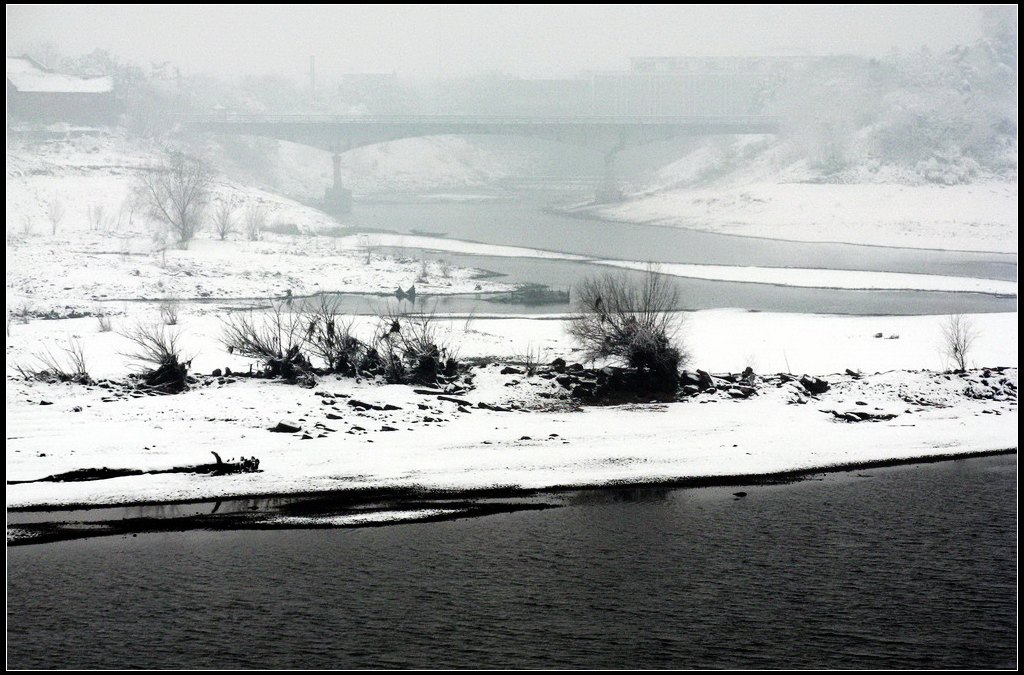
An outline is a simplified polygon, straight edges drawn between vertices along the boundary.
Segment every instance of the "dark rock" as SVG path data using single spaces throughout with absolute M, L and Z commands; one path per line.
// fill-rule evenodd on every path
M 566 389 L 571 389 L 578 381 L 573 377 L 568 375 L 562 375 L 555 378 L 559 385 Z
M 500 412 L 508 412 L 511 410 L 508 408 L 503 406 L 491 404 L 484 402 L 480 402 L 477 404 L 477 408 L 482 409 Z
M 76 406 L 71 409 L 72 412 L 82 412 L 83 410 L 82 406 Z
M 386 405 L 374 407 L 377 409 L 384 411 L 392 411 L 401 410 L 401 407 L 391 404 L 384 404 Z
M 574 363 L 566 367 L 568 372 L 578 372 L 584 370 L 583 364 L 578 363 Z
M 301 427 L 293 422 L 285 420 L 281 420 L 276 426 L 269 429 L 271 432 L 282 433 L 295 433 L 301 431 Z
M 733 387 L 728 389 L 726 393 L 733 398 L 746 398 L 750 395 L 737 388 Z
M 742 492 L 737 492 L 733 493 L 734 496 L 742 498 L 747 496 L 748 493 L 741 491 Z
M 522 370 L 511 366 L 505 366 L 500 372 L 500 374 L 505 375 L 521 375 L 525 373 Z
M 682 389 L 684 395 L 689 396 L 694 396 L 699 394 L 700 390 L 698 386 L 694 384 L 685 384 Z
M 221 377 L 223 374 L 222 370 L 219 368 L 212 370 L 211 375 L 213 377 Z
M 593 398 L 595 395 L 594 387 L 581 384 L 574 387 L 571 391 L 571 396 L 574 398 L 586 399 Z
M 699 386 L 701 390 L 707 390 L 716 388 L 714 382 L 711 376 L 707 371 L 697 370 L 696 373 L 699 379 L 698 387 Z
M 374 405 L 355 399 L 351 399 L 346 403 L 350 406 L 364 410 L 368 410 L 376 408 Z
M 224 370 L 224 375 L 226 376 L 230 376 L 233 374 L 231 369 L 229 367 L 225 367 Z
M 525 436 L 520 436 L 522 437 L 518 440 L 532 440 L 530 436 L 524 435 Z
M 387 432 L 398 431 L 398 429 L 394 427 L 388 426 L 381 426 L 381 431 Z
M 742 374 L 743 378 L 746 379 L 752 378 L 755 374 L 751 366 L 747 366 L 744 370 Z
M 472 403 L 465 400 L 449 396 L 443 395 L 439 395 L 436 397 L 440 400 L 451 402 L 464 407 L 472 407 Z
M 827 391 L 830 386 L 828 382 L 820 378 L 804 375 L 800 379 L 801 384 L 810 394 L 821 394 Z
M 342 416 L 332 413 L 327 413 L 326 415 L 326 419 L 333 420 L 338 420 L 342 419 Z
M 693 386 L 699 389 L 701 382 L 701 378 L 695 373 L 689 370 L 685 370 L 680 373 L 680 384 L 684 386 Z
M 566 368 L 566 361 L 561 358 L 557 358 L 552 361 L 550 365 L 553 370 L 558 373 L 564 372 Z
M 51 401 L 41 400 L 38 405 L 45 406 L 54 405 Z
M 854 379 L 861 379 L 862 375 L 858 372 L 851 369 L 847 369 L 846 368 L 845 373 Z

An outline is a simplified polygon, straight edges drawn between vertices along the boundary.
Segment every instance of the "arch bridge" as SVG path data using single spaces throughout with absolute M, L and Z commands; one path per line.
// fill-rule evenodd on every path
M 751 115 L 677 116 L 623 116 L 519 117 L 431 115 L 379 116 L 294 115 L 208 114 L 181 116 L 178 123 L 185 129 L 210 133 L 267 137 L 315 147 L 333 153 L 333 185 L 326 190 L 325 209 L 334 212 L 347 212 L 351 207 L 351 194 L 342 184 L 340 155 L 352 149 L 406 138 L 447 135 L 508 135 L 533 137 L 595 149 L 605 155 L 605 183 L 597 197 L 611 200 L 619 194 L 614 180 L 614 163 L 617 153 L 626 148 L 683 136 L 777 133 L 779 125 L 777 117 Z

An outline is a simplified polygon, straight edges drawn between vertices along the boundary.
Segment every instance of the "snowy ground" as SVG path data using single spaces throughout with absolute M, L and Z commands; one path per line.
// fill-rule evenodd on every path
M 47 353 L 61 360 L 68 345 L 80 345 L 92 378 L 122 381 L 134 367 L 122 330 L 159 319 L 159 303 L 171 298 L 225 300 L 279 298 L 325 291 L 386 293 L 415 284 L 421 294 L 504 290 L 508 286 L 441 262 L 424 249 L 468 254 L 583 259 L 534 249 L 394 235 L 296 236 L 282 231 L 344 233 L 328 215 L 222 175 L 218 197 L 268 207 L 274 229 L 260 241 L 216 241 L 206 232 L 186 250 L 160 249 L 124 199 L 133 178 L 158 150 L 112 138 L 76 139 L 43 148 L 7 148 L 7 479 L 26 480 L 77 469 L 104 467 L 147 470 L 209 462 L 213 450 L 225 457 L 257 456 L 262 472 L 218 477 L 177 474 L 146 475 L 82 482 L 8 485 L 7 506 L 121 503 L 371 487 L 479 488 L 501 486 L 537 487 L 771 472 L 863 461 L 1016 447 L 1017 313 L 970 316 L 978 335 L 970 365 L 1010 368 L 964 378 L 939 372 L 949 365 L 940 352 L 941 317 L 844 317 L 717 310 L 687 314 L 683 333 L 695 366 L 714 372 L 808 373 L 828 376 L 834 387 L 816 400 L 797 395 L 796 385 L 763 380 L 757 396 L 743 400 L 707 393 L 680 403 L 578 408 L 554 379 L 501 374 L 502 363 L 577 357 L 558 316 L 459 316 L 439 320 L 440 331 L 463 358 L 487 358 L 495 363 L 474 369 L 475 387 L 452 402 L 405 387 L 327 377 L 314 390 L 273 381 L 206 375 L 219 368 L 248 373 L 253 364 L 220 344 L 226 310 L 216 303 L 180 303 L 177 327 L 184 354 L 199 378 L 190 391 L 176 396 L 134 395 L 115 384 L 89 386 L 25 381 L 15 367 L 37 368 L 36 355 Z M 708 227 L 764 234 L 751 225 L 772 226 L 775 237 L 800 229 L 812 239 L 831 227 L 866 238 L 891 231 L 894 220 L 882 212 L 931 208 L 935 219 L 914 220 L 901 237 L 928 246 L 948 223 L 956 238 L 970 231 L 970 242 L 943 247 L 1010 250 L 1016 246 L 1016 185 L 976 194 L 961 207 L 958 189 L 919 187 L 885 207 L 886 185 L 864 191 L 795 183 L 768 185 L 766 194 L 785 195 L 774 207 L 735 193 L 743 208 L 701 201 Z M 665 268 L 666 273 L 764 283 L 851 288 L 908 288 L 1016 294 L 1016 284 L 938 276 L 690 265 Z M 845 423 L 824 410 L 893 413 L 890 421 Z M 46 206 L 56 196 L 69 207 L 55 234 L 46 219 Z M 36 316 L 108 313 L 113 330 L 103 331 L 97 318 L 39 320 Z M 378 328 L 372 317 L 355 317 L 352 329 L 365 340 Z M 267 428 L 289 419 L 303 428 L 296 434 L 271 433 Z M 381 255 L 377 247 L 408 247 L 408 257 Z M 974 213 L 979 227 L 964 229 L 960 213 Z M 869 374 L 863 380 L 841 375 L 847 368 Z M 510 409 L 507 413 L 476 407 L 481 403 Z M 351 406 L 353 398 L 377 407 Z M 649 195 L 655 202 L 675 192 Z
M 714 139 L 662 169 L 623 203 L 592 208 L 593 214 L 616 220 L 696 229 L 727 234 L 788 240 L 833 242 L 915 248 L 1007 252 L 1017 252 L 1018 192 L 1017 181 L 984 176 L 965 186 L 925 184 L 919 177 L 866 165 L 835 180 L 826 180 L 808 167 L 806 162 L 795 158 L 791 147 L 768 136 Z
M 726 474 L 752 474 L 881 459 L 1011 448 L 1016 446 L 1016 367 L 984 379 L 979 370 L 967 378 L 916 369 L 941 367 L 938 338 L 941 317 L 831 317 L 715 310 L 688 315 L 686 334 L 696 364 L 714 372 L 743 370 L 836 373 L 848 368 L 874 374 L 860 380 L 830 374 L 833 388 L 816 400 L 794 405 L 796 385 L 764 385 L 752 399 L 733 401 L 724 394 L 700 396 L 677 403 L 576 409 L 553 379 L 501 374 L 497 363 L 475 369 L 475 389 L 456 397 L 469 406 L 415 393 L 411 387 L 325 377 L 314 390 L 266 380 L 206 378 L 184 395 L 131 397 L 103 388 L 7 379 L 7 480 L 32 479 L 75 469 L 105 467 L 150 470 L 211 461 L 210 450 L 227 457 L 256 456 L 261 460 L 261 473 L 214 477 L 179 474 L 144 475 L 76 483 L 38 483 L 7 486 L 8 507 L 78 503 L 101 504 L 371 487 L 475 488 L 505 486 L 590 485 L 619 480 L 648 481 Z M 528 350 L 546 359 L 574 356 L 558 318 L 459 318 L 448 319 L 443 327 L 463 356 L 491 355 L 502 362 L 519 361 Z M 100 333 L 94 318 L 15 324 L 8 340 L 8 364 L 27 362 L 45 344 L 55 353 L 68 335 L 78 335 L 94 377 L 122 378 L 130 368 L 125 340 L 115 332 Z M 245 373 L 249 362 L 218 345 L 219 319 L 211 313 L 184 315 L 180 329 L 197 374 L 224 367 Z M 970 316 L 978 330 L 977 365 L 1016 365 L 1016 314 Z M 898 413 L 892 421 L 849 424 L 821 410 Z M 287 435 L 267 430 L 281 420 L 294 420 L 304 431 Z M 398 410 L 362 410 L 347 403 L 353 399 Z M 474 407 L 481 402 L 514 409 L 498 413 Z M 968 391 L 994 392 L 996 398 L 972 398 Z M 356 332 L 373 330 L 367 318 Z

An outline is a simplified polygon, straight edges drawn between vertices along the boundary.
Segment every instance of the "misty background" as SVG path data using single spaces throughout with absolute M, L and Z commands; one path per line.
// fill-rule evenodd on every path
M 982 180 L 1016 181 L 1017 164 L 1017 10 L 1015 6 L 625 7 L 320 7 L 22 6 L 7 9 L 7 56 L 27 56 L 48 69 L 81 77 L 110 76 L 117 104 L 116 135 L 184 146 L 209 158 L 223 173 L 308 203 L 320 198 L 331 171 L 325 152 L 263 137 L 176 135 L 177 114 L 481 115 L 522 117 L 766 115 L 780 119 L 779 135 L 681 138 L 622 151 L 616 169 L 627 196 L 718 183 L 753 180 L 766 175 L 802 182 L 960 185 Z M 346 185 L 359 193 L 495 185 L 513 176 L 596 177 L 604 170 L 599 153 L 535 139 L 493 136 L 408 139 L 354 150 L 342 156 Z M 47 120 L 19 118 L 9 107 L 8 131 Z

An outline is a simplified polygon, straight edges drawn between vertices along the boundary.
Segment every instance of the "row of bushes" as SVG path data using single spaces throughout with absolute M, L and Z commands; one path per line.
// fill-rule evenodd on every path
M 365 342 L 353 335 L 351 320 L 344 319 L 336 303 L 323 296 L 312 309 L 296 311 L 291 303 L 277 304 L 270 312 L 259 315 L 251 313 L 233 315 L 226 321 L 222 341 L 229 351 L 260 361 L 270 376 L 291 379 L 307 378 L 318 373 L 331 373 L 350 376 L 383 376 L 388 382 L 433 384 L 440 378 L 454 378 L 458 369 L 457 356 L 438 331 L 432 317 L 428 315 L 415 316 L 394 312 L 381 316 L 371 341 Z

